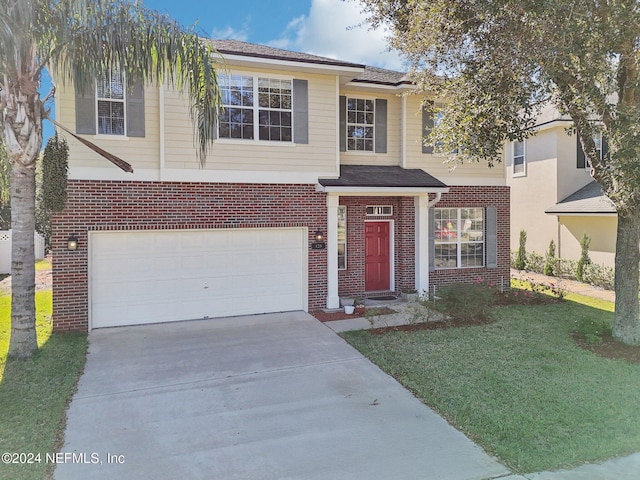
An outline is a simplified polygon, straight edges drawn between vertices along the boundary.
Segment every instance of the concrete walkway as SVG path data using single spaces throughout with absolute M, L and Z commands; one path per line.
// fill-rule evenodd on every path
M 95 330 L 89 336 L 90 345 L 86 366 L 69 409 L 62 454 L 65 461 L 56 465 L 56 480 L 144 479 L 339 480 L 474 480 L 499 478 L 511 474 L 508 470 L 360 354 L 326 326 L 304 312 L 285 313 Z
M 586 296 L 608 301 L 615 302 L 615 292 L 596 287 L 583 283 L 574 280 L 551 277 L 542 274 L 511 269 L 511 278 L 515 279 L 532 281 L 538 284 L 555 284 L 566 291 L 579 294 Z

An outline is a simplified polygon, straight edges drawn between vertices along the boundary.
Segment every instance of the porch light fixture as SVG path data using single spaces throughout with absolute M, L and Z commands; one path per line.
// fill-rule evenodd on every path
M 73 234 L 68 238 L 67 243 L 67 250 L 70 251 L 76 251 L 78 247 L 78 240 L 77 235 Z
M 315 240 L 317 243 L 321 243 L 324 241 L 324 237 L 322 231 L 318 229 L 315 234 Z
M 323 250 L 326 248 L 326 244 L 324 241 L 324 236 L 321 230 L 319 228 L 315 233 L 314 237 L 314 241 L 311 244 L 311 248 L 314 250 Z

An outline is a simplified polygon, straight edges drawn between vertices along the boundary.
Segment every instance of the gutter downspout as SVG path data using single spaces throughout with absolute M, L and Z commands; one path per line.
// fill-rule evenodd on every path
M 428 202 L 427 207 L 427 208 L 431 208 L 432 207 L 440 201 L 442 194 L 442 192 L 436 192 L 435 197 L 434 199 Z

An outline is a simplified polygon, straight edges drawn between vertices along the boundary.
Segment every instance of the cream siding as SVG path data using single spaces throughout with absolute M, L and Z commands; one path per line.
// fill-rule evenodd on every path
M 130 163 L 134 169 L 158 169 L 160 156 L 159 97 L 158 89 L 153 87 L 146 87 L 144 92 L 145 98 L 145 137 L 138 138 L 103 135 L 84 135 L 87 139 L 100 147 Z M 65 135 L 69 145 L 69 168 L 80 167 L 119 169 L 99 155 L 69 136 Z M 57 121 L 72 131 L 76 130 L 75 99 L 75 93 L 72 86 L 63 87 L 58 86 L 56 91 L 57 113 Z
M 207 158 L 205 170 L 316 172 L 327 174 L 335 172 L 336 118 L 336 87 L 334 75 L 295 75 L 295 78 L 308 80 L 308 118 L 309 144 L 296 144 L 288 142 L 274 142 L 221 139 L 215 141 Z M 165 167 L 169 169 L 198 169 L 199 165 L 194 144 L 193 128 L 188 115 L 188 103 L 176 90 L 167 90 L 165 94 Z M 248 75 L 276 75 L 282 78 L 282 72 L 233 70 L 233 73 Z
M 504 184 L 504 170 L 498 161 L 492 169 L 485 163 L 474 163 L 458 164 L 450 162 L 447 156 L 436 154 L 428 154 L 422 153 L 422 138 L 423 134 L 421 102 L 422 98 L 417 95 L 408 95 L 406 103 L 406 168 L 420 168 L 442 181 L 450 185 L 454 185 L 462 183 L 467 184 L 472 180 L 473 184 Z
M 352 165 L 401 165 L 401 100 L 400 96 L 393 94 L 376 94 L 369 92 L 362 92 L 351 89 L 349 90 L 341 90 L 340 95 L 353 98 L 376 99 L 383 99 L 387 100 L 387 153 L 381 153 L 353 151 L 340 152 L 340 163 Z
M 596 264 L 614 267 L 617 224 L 617 216 L 559 216 L 560 228 L 559 254 L 564 258 L 576 260 L 580 258 L 581 252 L 580 241 L 585 232 L 591 240 L 589 254 L 590 259 Z

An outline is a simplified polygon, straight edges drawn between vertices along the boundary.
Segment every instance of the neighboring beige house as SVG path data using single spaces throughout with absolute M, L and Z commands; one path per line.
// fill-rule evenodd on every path
M 527 231 L 527 251 L 546 254 L 551 240 L 555 241 L 557 254 L 560 258 L 579 259 L 581 251 L 579 241 L 585 233 L 591 238 L 590 257 L 595 263 L 610 266 L 614 265 L 617 216 L 613 205 L 590 175 L 590 169 L 576 135 L 568 134 L 573 122 L 563 118 L 551 107 L 541 113 L 533 136 L 522 142 L 512 142 L 505 147 L 505 172 L 507 185 L 511 186 L 511 250 L 517 250 L 520 230 Z M 606 143 L 599 137 L 596 142 L 600 147 L 600 154 L 607 149 Z
M 224 110 L 220 112 L 217 134 L 204 168 L 198 164 L 187 103 L 176 91 L 163 85 L 140 85 L 128 92 L 123 87 L 122 72 L 115 71 L 83 95 L 71 88 L 57 91 L 57 120 L 76 129 L 77 133 L 133 164 L 133 175 L 122 171 L 70 138 L 68 201 L 64 211 L 53 216 L 54 324 L 55 330 L 85 330 L 112 326 L 285 311 L 339 308 L 341 296 L 397 294 L 404 289 L 428 290 L 438 285 L 481 278 L 497 283 L 509 279 L 509 196 L 503 170 L 467 164 L 452 171 L 421 140 L 434 121 L 432 113 L 421 110 L 421 100 L 404 73 L 232 40 L 214 41 L 224 60 L 219 72 Z

